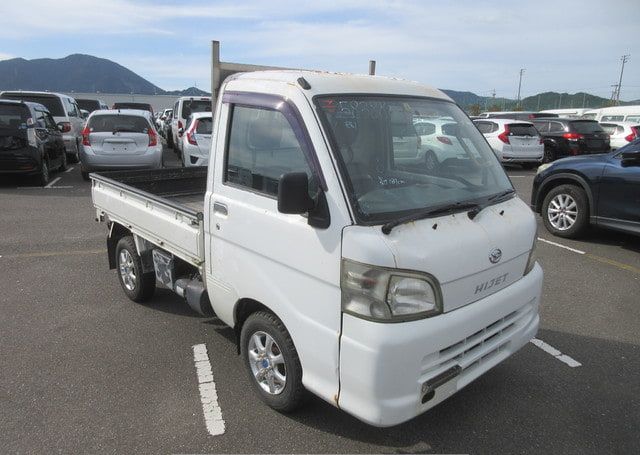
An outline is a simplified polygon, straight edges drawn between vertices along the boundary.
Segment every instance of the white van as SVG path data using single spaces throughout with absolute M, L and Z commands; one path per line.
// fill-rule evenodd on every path
M 187 121 L 192 113 L 201 112 L 212 112 L 212 101 L 211 97 L 205 96 L 199 97 L 188 96 L 178 98 L 174 105 L 173 112 L 173 116 L 171 122 L 171 145 L 180 156 L 182 150 L 182 137 L 184 133 Z
M 536 335 L 543 273 L 535 258 L 536 222 L 533 212 L 518 196 L 492 149 L 464 112 L 443 92 L 416 83 L 378 77 L 298 71 L 262 71 L 235 75 L 220 86 L 214 118 L 210 166 L 91 175 L 93 202 L 98 220 L 108 221 L 108 257 L 126 295 L 135 302 L 152 299 L 157 279 L 179 295 L 196 311 L 213 314 L 235 330 L 239 351 L 256 396 L 278 411 L 294 411 L 308 391 L 373 426 L 389 426 L 404 422 L 437 405 L 519 350 Z M 414 118 L 448 118 L 459 149 L 454 160 L 429 173 L 423 164 L 399 161 L 392 131 L 413 129 Z
M 632 105 L 630 106 L 616 106 L 591 110 L 584 113 L 582 117 L 595 120 L 599 122 L 631 122 L 636 123 L 640 122 L 640 105 Z

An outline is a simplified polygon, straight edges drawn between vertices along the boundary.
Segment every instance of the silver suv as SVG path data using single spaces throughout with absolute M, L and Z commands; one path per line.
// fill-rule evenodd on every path
M 5 91 L 0 94 L 0 98 L 18 100 L 29 102 L 38 103 L 45 106 L 49 111 L 53 117 L 63 135 L 67 159 L 71 162 L 78 162 L 81 139 L 81 135 L 84 121 L 79 108 L 74 98 L 67 95 L 50 92 L 20 91 Z

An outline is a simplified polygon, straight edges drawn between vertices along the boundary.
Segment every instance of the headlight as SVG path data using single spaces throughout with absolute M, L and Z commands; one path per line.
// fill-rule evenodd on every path
M 541 164 L 538 168 L 536 174 L 538 174 L 550 167 L 553 164 L 551 163 L 543 163 L 545 164 Z
M 399 322 L 425 318 L 442 313 L 442 300 L 439 286 L 435 278 L 426 273 L 402 271 L 396 269 L 373 266 L 343 259 L 341 275 L 342 311 L 365 319 L 383 322 Z
M 537 238 L 537 231 L 536 234 L 534 238 L 533 245 L 529 255 L 526 267 L 523 275 L 527 275 L 533 268 L 536 262 L 537 258 L 536 252 Z

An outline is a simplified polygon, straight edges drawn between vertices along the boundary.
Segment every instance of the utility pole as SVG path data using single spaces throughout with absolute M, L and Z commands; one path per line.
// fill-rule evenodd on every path
M 616 105 L 619 105 L 620 99 L 620 93 L 622 84 L 622 80 L 625 63 L 627 63 L 629 59 L 630 55 L 631 54 L 626 54 L 621 57 L 621 69 L 619 81 L 617 85 L 617 90 L 615 102 Z
M 611 86 L 613 90 L 612 89 L 611 101 L 611 105 L 615 105 L 616 103 L 616 99 L 618 91 L 618 84 L 612 84 Z
M 521 87 L 522 77 L 525 70 L 524 68 L 521 68 L 519 72 L 519 82 L 517 98 L 517 106 L 520 107 L 521 99 Z

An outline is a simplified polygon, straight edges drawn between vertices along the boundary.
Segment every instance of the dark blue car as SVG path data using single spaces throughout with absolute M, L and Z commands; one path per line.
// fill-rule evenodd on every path
M 587 155 L 562 159 L 540 167 L 534 180 L 531 204 L 535 211 L 541 215 L 545 226 L 552 234 L 563 237 L 573 238 L 579 236 L 589 224 L 640 235 L 640 138 L 608 154 Z

